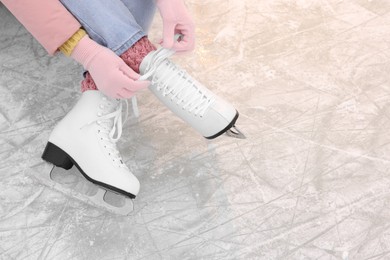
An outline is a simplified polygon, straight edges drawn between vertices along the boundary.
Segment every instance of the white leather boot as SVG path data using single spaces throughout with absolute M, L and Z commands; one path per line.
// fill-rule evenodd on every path
M 229 103 L 214 94 L 204 86 L 190 76 L 187 72 L 180 68 L 167 58 L 175 52 L 160 47 L 157 51 L 150 52 L 143 60 L 140 66 L 141 80 L 151 80 L 151 84 L 149 88 L 163 104 L 167 106 L 172 112 L 190 125 L 207 139 L 212 139 L 217 137 L 226 132 L 231 136 L 239 138 L 246 138 L 243 134 L 236 129 L 234 125 L 239 115 L 235 108 Z
M 132 174 L 122 160 L 116 146 L 116 142 L 120 137 L 122 129 L 122 121 L 121 114 L 122 106 L 120 101 L 106 97 L 99 91 L 90 90 L 83 93 L 81 98 L 71 111 L 57 124 L 50 136 L 44 152 L 42 156 L 44 160 L 64 169 L 69 169 L 75 164 L 80 172 L 90 181 L 103 187 L 127 196 L 133 198 L 138 194 L 140 186 L 138 179 Z

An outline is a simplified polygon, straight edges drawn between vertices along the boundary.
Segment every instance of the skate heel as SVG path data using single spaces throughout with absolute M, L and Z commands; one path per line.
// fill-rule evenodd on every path
M 58 167 L 65 168 L 63 169 L 69 170 L 73 165 L 74 164 L 67 153 L 62 150 L 62 149 L 50 142 L 48 142 L 42 155 L 41 158 L 46 161 L 53 164 Z

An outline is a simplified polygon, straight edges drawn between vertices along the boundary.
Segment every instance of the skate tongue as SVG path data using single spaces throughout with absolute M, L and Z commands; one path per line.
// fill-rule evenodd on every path
M 140 75 L 144 75 L 146 73 L 146 69 L 148 66 L 150 62 L 153 57 L 153 54 L 156 52 L 154 51 L 150 52 L 148 55 L 147 54 L 144 58 L 141 63 L 139 67 L 140 73 Z M 142 78 L 138 79 L 141 80 L 141 79 Z
M 109 98 L 107 96 L 108 101 L 105 105 L 106 114 L 107 113 L 111 113 L 116 111 L 117 110 L 120 103 L 120 100 L 119 99 Z
M 84 125 L 82 128 L 92 124 L 96 123 L 102 127 L 109 136 L 111 140 L 115 142 L 120 139 L 122 132 L 122 124 L 123 126 L 122 117 L 122 105 L 121 100 L 111 99 L 104 97 L 105 102 L 99 106 L 104 109 L 98 116 L 91 121 Z M 127 106 L 126 113 L 126 118 L 128 111 L 128 104 L 125 100 Z
M 147 56 L 145 56 L 141 63 L 139 68 L 141 76 L 138 80 L 143 81 L 141 80 L 146 80 L 151 78 L 157 69 L 160 64 L 166 59 L 174 54 L 175 52 L 174 50 L 166 49 L 161 47 L 155 51 L 150 52 Z
M 166 49 L 162 47 L 160 47 L 155 51 L 150 52 L 147 56 L 145 56 L 141 63 L 139 67 L 140 73 L 142 75 L 139 79 L 140 80 L 144 80 L 150 77 L 151 75 L 144 77 L 143 76 L 143 75 L 149 71 L 147 71 L 151 64 L 149 63 L 154 63 L 159 62 L 158 57 L 157 60 L 151 61 L 153 59 L 161 52 L 163 57 L 164 56 L 160 61 L 171 56 L 175 53 L 175 51 L 170 49 Z M 179 42 L 182 40 L 183 36 L 182 34 L 175 34 L 174 36 L 174 40 Z
M 107 129 L 110 130 L 109 135 L 112 140 L 116 142 L 116 141 L 120 139 L 122 132 L 122 103 L 118 100 L 119 104 L 115 106 L 113 106 L 112 112 L 106 115 L 101 117 L 100 119 Z M 127 102 L 126 100 L 126 104 L 128 104 Z

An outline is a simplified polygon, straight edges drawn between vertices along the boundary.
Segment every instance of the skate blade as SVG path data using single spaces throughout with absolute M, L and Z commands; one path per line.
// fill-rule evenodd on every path
M 99 208 L 117 215 L 126 216 L 130 214 L 135 208 L 131 199 L 122 195 L 117 195 L 122 197 L 121 205 L 114 205 L 106 201 L 105 198 L 109 198 L 112 191 L 103 189 L 101 187 L 91 183 L 84 178 L 78 171 L 76 167 L 74 167 L 67 171 L 63 169 L 44 162 L 41 163 L 33 167 L 33 172 L 32 176 L 42 184 L 71 198 L 77 200 L 94 207 Z M 74 187 L 78 184 L 70 183 L 60 183 L 53 179 L 53 174 L 59 175 L 62 173 L 66 173 L 69 180 L 70 176 L 73 180 L 76 178 L 84 184 L 83 191 L 87 185 L 87 189 L 93 190 L 92 194 L 78 192 L 74 189 L 66 186 Z M 74 172 L 67 173 L 72 170 Z
M 225 132 L 226 135 L 230 137 L 241 139 L 246 139 L 246 136 L 239 130 L 238 130 L 236 126 L 233 126 Z

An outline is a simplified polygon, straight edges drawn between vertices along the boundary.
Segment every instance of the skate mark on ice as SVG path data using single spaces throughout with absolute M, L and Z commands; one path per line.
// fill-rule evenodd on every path
M 42 186 L 40 189 L 25 200 L 23 204 L 19 206 L 14 208 L 4 216 L 1 217 L 0 221 L 2 221 L 12 217 L 21 212 L 26 208 L 40 196 L 44 189 Z
M 376 161 L 388 164 L 390 164 L 390 160 L 385 159 L 378 157 L 371 156 L 363 153 L 353 152 L 347 151 L 340 148 L 334 147 L 332 146 L 319 143 L 297 135 L 292 132 L 283 129 L 263 122 L 261 124 L 277 132 L 281 132 L 287 135 L 304 141 L 308 143 L 310 143 L 316 146 L 324 148 L 330 150 L 335 151 L 346 154 L 355 158 L 360 158 L 367 159 L 372 161 Z M 251 120 L 252 120 L 257 123 L 257 121 L 256 121 L 250 117 L 246 116 L 244 117 L 246 117 Z

